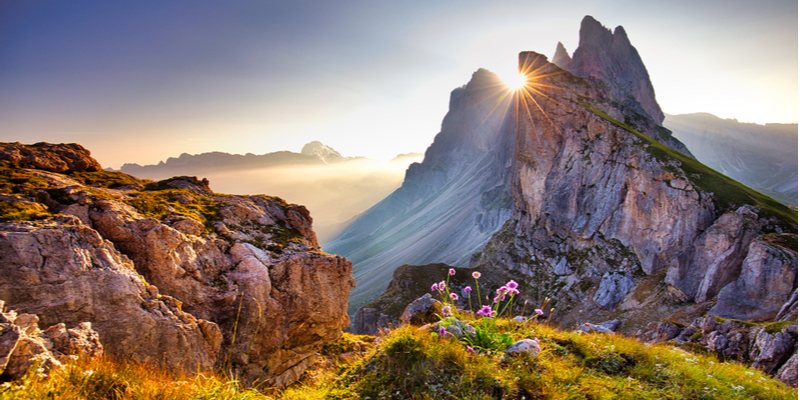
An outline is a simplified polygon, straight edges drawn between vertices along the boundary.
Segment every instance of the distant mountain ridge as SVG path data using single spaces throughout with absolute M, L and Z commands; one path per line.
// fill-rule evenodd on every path
M 772 197 L 786 205 L 798 205 L 798 124 L 763 124 L 743 123 L 729 119 L 722 119 L 707 113 L 695 113 L 679 115 L 666 115 L 665 125 L 673 131 L 674 136 L 684 142 L 687 146 L 700 161 L 722 173 Z
M 208 169 L 221 170 L 227 169 L 260 168 L 279 166 L 300 165 L 322 165 L 361 159 L 365 157 L 344 157 L 334 149 L 316 140 L 305 145 L 300 153 L 288 151 L 280 151 L 259 155 L 248 153 L 244 155 L 221 152 L 210 152 L 193 155 L 185 153 L 176 158 L 172 157 L 155 165 L 141 165 L 134 163 L 122 164 L 121 171 L 135 176 L 158 179 L 184 174 L 196 174 L 200 171 Z

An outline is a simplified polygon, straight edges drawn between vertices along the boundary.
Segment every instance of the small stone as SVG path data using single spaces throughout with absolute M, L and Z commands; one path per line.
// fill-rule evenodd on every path
M 510 354 L 525 353 L 529 353 L 535 356 L 539 354 L 541 350 L 538 340 L 527 339 L 523 339 L 513 344 L 506 349 L 506 353 Z

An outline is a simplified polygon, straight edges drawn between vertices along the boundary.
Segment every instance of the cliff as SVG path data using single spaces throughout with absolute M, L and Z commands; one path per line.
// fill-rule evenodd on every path
M 79 165 L 97 165 L 86 150 L 77 145 L 56 145 L 71 148 L 71 167 L 53 172 L 39 168 L 42 163 L 15 160 L 12 154 L 29 152 L 36 159 L 53 159 L 52 144 L 0 144 L 3 154 L 0 169 L 0 259 L 0 296 L 9 308 L 37 315 L 44 326 L 63 323 L 69 326 L 90 321 L 109 355 L 191 371 L 221 368 L 249 383 L 266 383 L 282 386 L 298 377 L 322 346 L 337 339 L 350 322 L 345 312 L 348 294 L 353 285 L 349 260 L 320 251 L 307 209 L 274 197 L 218 195 L 212 192 L 207 181 L 189 177 L 178 177 L 157 182 L 139 180 L 129 175 Z
M 577 77 L 534 52 L 520 53 L 520 70 L 528 75 L 528 85 L 519 91 L 493 95 L 497 119 L 475 114 L 482 124 L 460 123 L 458 129 L 446 130 L 454 115 L 466 121 L 480 109 L 461 106 L 458 88 L 442 130 L 421 164 L 409 169 L 404 187 L 355 221 L 338 244 L 340 253 L 369 255 L 355 260 L 355 276 L 371 288 L 360 289 L 363 295 L 356 307 L 378 297 L 366 291 L 385 287 L 390 272 L 402 264 L 443 262 L 458 267 L 467 266 L 519 282 L 524 300 L 538 306 L 550 300 L 552 320 L 566 326 L 620 318 L 622 332 L 631 333 L 653 321 L 669 318 L 687 323 L 704 314 L 761 321 L 797 319 L 780 310 L 790 308 L 797 289 L 797 213 L 696 161 L 667 130 L 642 112 L 641 105 L 619 100 L 602 80 Z M 430 232 L 446 227 L 450 238 L 486 238 L 478 223 L 492 206 L 500 210 L 498 223 L 487 228 L 492 238 L 477 247 L 466 264 L 465 241 L 449 242 L 424 240 Z M 441 211 L 427 215 L 428 226 L 408 212 L 388 213 L 399 202 L 419 205 L 420 209 Z M 379 233 L 406 226 L 414 227 L 405 234 L 416 241 L 396 242 Z M 496 167 L 489 176 L 471 172 L 472 163 L 489 158 Z M 398 317 L 372 305 L 370 313 L 388 320 Z M 467 149 L 483 149 L 469 157 L 450 156 L 468 154 Z M 421 180 L 414 170 L 433 171 Z M 450 255 L 454 249 L 462 251 L 460 259 Z M 470 201 L 481 206 L 464 209 Z M 479 148 L 482 139 L 493 145 Z M 451 187 L 472 189 L 459 193 Z
M 491 71 L 477 70 L 467 85 L 454 90 L 450 97 L 450 109 L 443 121 L 441 131 L 427 150 L 423 162 L 409 165 L 402 187 L 362 214 L 336 237 L 325 246 L 326 251 L 346 255 L 354 264 L 354 276 L 358 285 L 351 295 L 350 312 L 377 298 L 391 279 L 393 270 L 403 264 L 423 264 L 441 262 L 461 266 L 468 265 L 471 254 L 483 246 L 511 215 L 511 197 L 508 190 L 509 160 L 513 150 L 513 134 L 505 124 L 506 114 L 512 98 L 501 80 Z

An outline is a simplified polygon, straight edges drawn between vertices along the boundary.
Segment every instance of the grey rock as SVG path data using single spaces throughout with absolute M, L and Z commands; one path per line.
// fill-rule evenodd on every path
M 575 330 L 581 332 L 588 333 L 593 332 L 610 333 L 614 333 L 611 329 L 605 326 L 597 324 L 585 323 L 584 324 L 578 325 Z
M 603 275 L 598 289 L 594 296 L 593 300 L 605 309 L 613 309 L 617 304 L 624 299 L 627 294 L 634 285 L 634 280 L 623 271 L 613 271 Z
M 759 328 L 753 336 L 749 355 L 753 367 L 761 369 L 767 373 L 773 373 L 788 360 L 797 349 L 797 326 L 793 325 L 793 331 L 787 327 L 783 331 L 772 334 L 768 333 L 764 328 Z
M 798 387 L 798 356 L 796 351 L 789 359 L 777 372 L 775 377 L 786 384 L 794 387 Z
M 668 341 L 676 337 L 681 333 L 682 329 L 681 327 L 671 322 L 663 321 L 658 324 L 656 329 L 658 341 Z
M 794 253 L 773 246 L 760 240 L 755 240 L 749 247 L 747 256 L 741 266 L 741 273 L 737 280 L 727 285 L 720 291 L 716 305 L 710 310 L 708 314 L 729 318 L 734 318 L 744 320 L 755 320 L 772 319 L 779 313 L 786 302 L 791 298 L 797 287 L 797 257 Z
M 540 353 L 541 349 L 538 339 L 523 339 L 516 342 L 507 348 L 505 352 L 509 354 L 528 353 L 535 356 Z
M 782 306 L 775 319 L 777 321 L 798 321 L 798 301 L 797 288 L 786 303 Z
M 607 328 L 612 331 L 616 331 L 622 323 L 623 322 L 618 319 L 614 319 L 614 320 L 605 321 L 598 323 L 598 325 L 603 326 Z
M 432 322 L 437 319 L 436 315 L 437 309 L 437 304 L 439 309 L 441 308 L 441 302 L 432 298 L 431 294 L 425 294 L 425 295 L 415 300 L 406 307 L 400 317 L 400 321 L 404 324 L 417 325 L 422 325 L 426 323 Z

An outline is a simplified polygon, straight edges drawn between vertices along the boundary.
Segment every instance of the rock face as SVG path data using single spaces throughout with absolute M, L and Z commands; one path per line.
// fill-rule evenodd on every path
M 26 374 L 32 366 L 36 365 L 40 372 L 34 371 L 41 374 L 49 372 L 52 368 L 61 368 L 69 357 L 75 357 L 79 355 L 92 358 L 103 356 L 103 348 L 97 333 L 92 328 L 90 323 L 86 322 L 78 324 L 75 328 L 67 330 L 64 323 L 53 325 L 44 331 L 40 330 L 38 324 L 39 320 L 36 315 L 28 314 L 17 315 L 15 311 L 3 312 L 4 302 L 0 300 L 0 379 L 7 380 L 17 380 Z
M 509 163 L 513 148 L 513 125 L 507 125 L 504 112 L 511 104 L 511 96 L 500 79 L 488 70 L 478 70 L 466 86 L 453 90 L 450 97 L 450 109 L 444 119 L 441 130 L 428 150 L 422 163 L 414 163 L 408 168 L 403 185 L 388 197 L 365 212 L 324 247 L 326 251 L 346 255 L 354 264 L 354 275 L 358 285 L 351 295 L 350 312 L 377 298 L 391 279 L 393 270 L 403 264 L 424 264 L 439 262 L 457 266 L 467 266 L 471 254 L 483 246 L 511 215 L 511 197 L 508 191 Z
M 689 327 L 666 321 L 651 325 L 643 332 L 639 332 L 640 339 L 651 342 L 663 342 L 670 341 L 680 345 L 689 344 L 702 346 L 724 358 L 748 364 L 774 376 L 786 384 L 797 387 L 797 324 L 776 323 L 761 325 L 734 320 L 728 320 L 717 317 L 709 316 L 695 319 Z
M 422 164 L 409 169 L 404 187 L 357 220 L 338 244 L 342 254 L 364 254 L 358 265 L 367 292 L 383 286 L 383 276 L 394 267 L 431 249 L 429 257 L 442 262 L 455 250 L 470 251 L 466 246 L 423 240 L 442 227 L 459 227 L 449 237 L 476 238 L 483 234 L 477 224 L 493 206 L 503 210 L 498 217 L 509 217 L 492 232 L 490 240 L 470 256 L 468 266 L 503 280 L 513 279 L 525 287 L 518 300 L 540 305 L 551 298 L 552 320 L 570 326 L 586 322 L 588 314 L 596 321 L 621 319 L 620 332 L 629 333 L 652 321 L 669 318 L 687 322 L 706 313 L 741 319 L 793 319 L 792 304 L 796 304 L 797 214 L 779 203 L 712 170 L 684 152 L 684 147 L 642 109 L 646 101 L 625 101 L 602 74 L 584 79 L 566 71 L 535 52 L 520 53 L 520 70 L 528 75 L 527 86 L 518 92 L 505 92 L 512 100 L 506 110 L 496 94 L 498 120 L 487 119 L 481 108 L 458 108 L 462 94 L 454 93 L 449 116 Z M 621 72 L 614 79 L 635 76 L 632 59 L 640 62 L 621 28 L 612 34 L 589 17 L 583 23 L 581 51 L 569 60 L 562 51 L 558 53 L 570 69 L 583 65 L 586 71 Z M 474 155 L 470 158 L 456 156 L 484 147 L 496 168 L 490 179 L 471 171 L 467 160 L 487 159 Z M 475 130 L 468 113 L 478 113 L 486 128 L 494 120 L 493 130 Z M 402 204 L 415 206 L 415 213 L 389 212 L 402 198 Z M 424 221 L 416 218 L 422 210 L 439 210 Z M 392 233 L 403 232 L 407 241 L 389 240 Z M 617 84 L 619 90 L 645 87 L 649 85 Z M 465 208 L 460 205 L 480 198 L 480 207 Z M 454 184 L 473 191 L 464 193 L 453 189 Z M 445 130 L 454 121 L 461 121 L 457 129 Z
M 591 16 L 586 16 L 581 23 L 580 30 L 579 45 L 571 58 L 567 54 L 566 50 L 560 42 L 552 61 L 565 70 L 594 82 L 603 82 L 611 98 L 647 116 L 660 125 L 665 117 L 655 98 L 655 91 L 650 81 L 648 72 L 637 51 L 631 44 L 623 27 L 619 26 L 612 32 Z
M 199 320 L 181 311 L 177 300 L 167 297 L 159 297 L 156 288 L 148 289 L 128 258 L 117 251 L 95 231 L 84 225 L 75 217 L 64 216 L 34 225 L 26 223 L 0 223 L 0 254 L 3 260 L 0 276 L 0 298 L 7 298 L 9 306 L 21 312 L 38 315 L 42 323 L 47 326 L 63 322 L 72 327 L 84 321 L 90 321 L 110 354 L 132 358 L 138 361 L 163 361 L 170 368 L 205 369 L 214 366 L 221 344 L 221 335 L 216 324 Z
M 17 170 L 31 185 L 11 186 L 8 196 L 38 202 L 53 215 L 42 220 L 0 223 L 0 298 L 6 298 L 9 306 L 22 312 L 37 314 L 46 325 L 64 322 L 68 328 L 86 320 L 92 323 L 109 354 L 193 371 L 220 367 L 249 383 L 262 382 L 282 386 L 297 378 L 322 346 L 338 338 L 349 322 L 346 312 L 348 294 L 353 285 L 350 261 L 321 252 L 311 225 L 311 217 L 304 207 L 285 203 L 281 199 L 265 196 L 218 196 L 211 191 L 207 181 L 189 177 L 179 177 L 155 183 L 138 182 L 119 189 L 108 189 L 108 176 L 119 178 L 122 174 L 103 171 L 97 176 L 80 175 L 81 179 L 93 179 L 94 187 L 85 187 L 69 176 L 44 173 L 38 170 Z M 16 214 L 7 214 L 0 217 L 14 219 Z
M 616 102 L 608 102 L 599 88 L 570 76 L 535 53 L 520 54 L 521 70 L 537 71 L 535 86 L 521 103 L 511 189 L 516 213 L 474 260 L 472 265 L 520 274 L 539 290 L 532 302 L 539 303 L 545 295 L 555 300 L 562 324 L 582 323 L 582 313 L 591 312 L 599 317 L 644 322 L 658 315 L 663 318 L 681 310 L 687 313 L 702 313 L 713 307 L 712 314 L 741 319 L 773 319 L 796 290 L 796 232 L 796 219 L 789 209 L 732 181 L 657 140 L 659 129 L 648 119 L 629 118 L 630 109 Z M 681 306 L 681 302 L 695 302 L 692 307 Z M 622 331 L 634 326 L 623 324 Z

